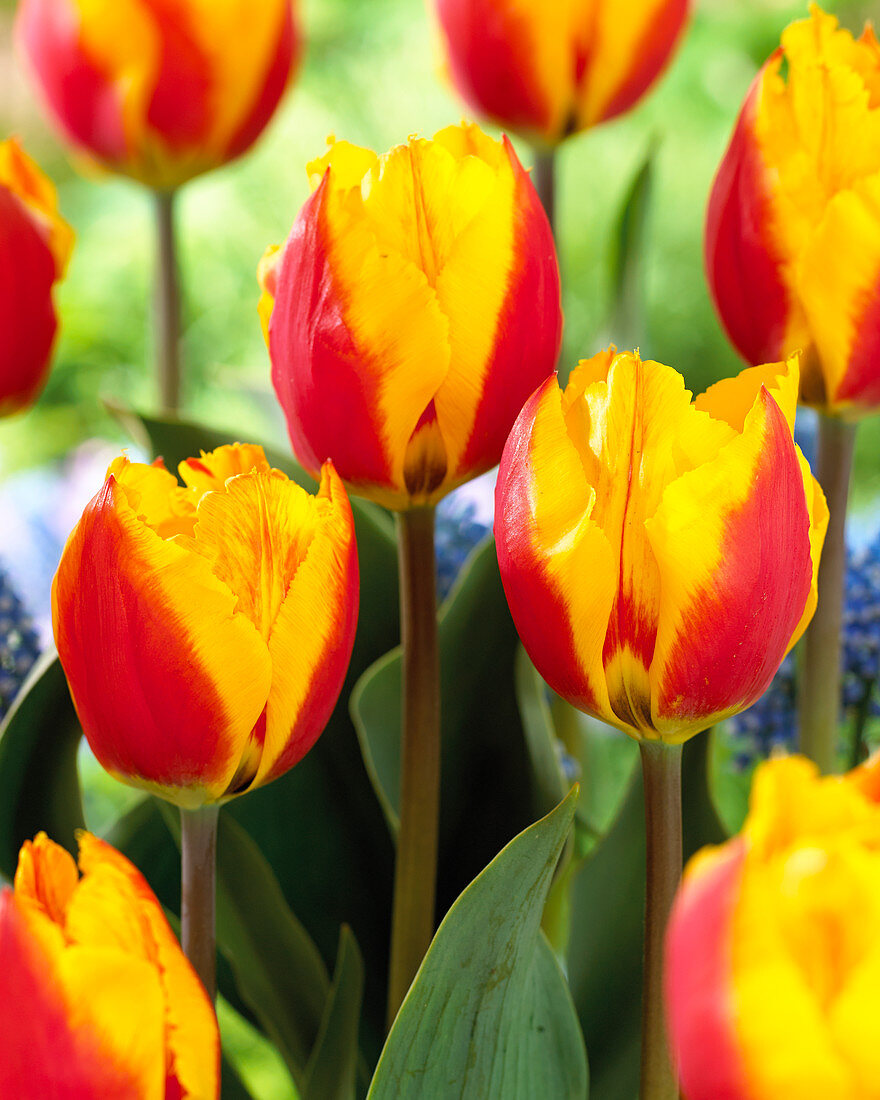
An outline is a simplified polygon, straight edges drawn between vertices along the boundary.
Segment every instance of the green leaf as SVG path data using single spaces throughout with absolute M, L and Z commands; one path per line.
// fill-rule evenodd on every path
M 609 313 L 608 330 L 610 338 L 621 348 L 634 348 L 645 342 L 647 335 L 645 324 L 645 299 L 644 278 L 648 223 L 652 194 L 656 143 L 652 143 L 627 192 L 619 214 L 611 244 L 610 273 L 611 307 Z
M 577 794 L 574 789 L 553 812 L 514 838 L 458 898 L 442 922 L 392 1028 L 369 1091 L 368 1100 L 442 1100 L 452 1096 L 466 1100 L 533 1100 L 537 1097 L 583 1100 L 587 1093 L 587 1064 L 583 1041 L 566 982 L 540 929 L 541 912 L 557 862 L 570 830 Z
M 356 942 L 349 928 L 344 925 L 341 930 L 336 968 L 326 1005 L 319 1035 L 311 1054 L 301 1092 L 303 1100 L 354 1100 L 358 1067 L 358 1034 L 364 973 L 363 962 Z
M 500 581 L 494 544 L 490 539 L 473 551 L 457 584 L 442 608 L 439 618 L 442 735 L 439 909 L 442 913 L 468 883 L 512 836 L 522 829 L 533 816 L 534 783 L 516 706 L 513 669 L 518 640 Z M 397 831 L 401 724 L 401 656 L 399 646 L 382 657 L 364 673 L 352 693 L 351 708 L 367 767 L 392 831 Z
M 53 651 L 47 651 L 36 662 L 0 728 L 0 872 L 12 879 L 22 843 L 44 829 L 53 840 L 76 853 L 75 830 L 85 826 L 76 763 L 81 731 L 63 671 Z
M 547 696 L 547 686 L 533 665 L 524 648 L 520 646 L 517 651 L 515 662 L 515 675 L 516 697 L 532 768 L 536 780 L 537 809 L 539 813 L 546 813 L 564 797 L 567 785 L 560 758 L 561 743 L 558 739 L 551 709 Z

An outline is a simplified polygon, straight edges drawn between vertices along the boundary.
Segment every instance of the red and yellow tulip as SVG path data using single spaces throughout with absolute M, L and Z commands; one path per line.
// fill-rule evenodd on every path
M 715 304 L 730 338 L 746 360 L 757 364 L 801 350 L 801 400 L 828 413 L 858 416 L 880 407 L 880 50 L 870 24 L 858 41 L 833 18 L 813 5 L 810 18 L 790 25 L 782 35 L 782 45 L 760 71 L 748 94 L 713 186 L 706 225 L 706 267 Z
M 73 232 L 59 214 L 55 188 L 14 138 L 0 143 L 0 323 L 3 333 L 0 349 L 0 416 L 10 414 L 30 405 L 37 397 L 46 379 L 57 329 L 57 321 L 53 298 L 53 286 L 64 274 L 73 244 Z
M 340 141 L 308 167 L 314 192 L 299 214 L 284 249 L 269 249 L 259 271 L 264 294 L 261 306 L 272 363 L 272 377 L 298 458 L 312 472 L 329 456 L 350 489 L 394 509 L 436 502 L 450 490 L 496 464 L 511 424 L 526 397 L 555 365 L 561 334 L 559 274 L 551 231 L 536 194 L 507 139 L 494 142 L 473 125 L 450 126 L 430 140 L 413 139 L 382 156 Z
M 154 894 L 136 868 L 114 848 L 86 832 L 79 837 L 79 868 L 67 852 L 42 834 L 22 847 L 13 890 L 0 891 L 0 1095 L 17 1100 L 46 1100 L 51 1097 L 104 1100 L 214 1100 L 219 1094 L 219 1041 L 217 1023 L 210 1000 L 180 947 Z
M 319 492 L 314 497 L 269 465 L 260 447 L 235 444 L 180 463 L 182 486 L 160 461 L 149 466 L 118 458 L 67 542 L 52 589 L 55 641 L 85 735 L 99 762 L 113 775 L 187 808 L 223 800 L 266 783 L 296 764 L 314 744 L 335 705 L 348 666 L 357 618 L 358 570 L 352 515 L 346 493 L 331 463 L 324 464 Z
M 880 1037 L 876 1001 L 880 972 L 880 809 L 873 783 L 855 772 L 846 777 L 820 777 L 814 764 L 793 756 L 764 763 L 755 774 L 749 814 L 742 833 L 721 847 L 703 850 L 689 863 L 670 921 L 667 936 L 666 975 L 669 1033 L 686 1100 L 866 1100 L 880 1095 Z
M 535 665 L 553 689 L 576 706 L 641 739 L 677 743 L 753 703 L 766 688 L 783 657 L 804 630 L 815 608 L 818 559 L 827 519 L 824 497 L 792 438 L 798 379 L 797 360 L 750 369 L 714 386 L 693 403 L 680 374 L 669 367 L 612 349 L 580 363 L 563 393 L 552 375 L 528 400 L 505 447 L 497 484 L 495 529 L 502 580 L 518 632 Z
M 665 67 L 681 35 L 688 14 L 689 0 L 549 0 L 545 4 L 527 0 L 435 0 L 450 74 L 459 93 L 473 109 L 540 142 L 552 145 L 573 134 L 627 111 L 646 93 Z
M 66 138 L 76 147 L 110 169 L 135 178 L 155 188 L 170 188 L 243 153 L 257 138 L 273 114 L 302 50 L 300 32 L 290 0 L 215 0 L 211 3 L 183 0 L 171 4 L 157 0 L 21 0 L 17 18 L 17 36 L 50 111 Z

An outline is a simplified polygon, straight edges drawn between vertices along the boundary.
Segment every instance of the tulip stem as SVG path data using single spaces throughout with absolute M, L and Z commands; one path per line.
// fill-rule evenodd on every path
M 163 415 L 176 415 L 179 406 L 180 390 L 180 290 L 178 273 L 174 219 L 174 190 L 155 191 L 155 204 L 157 247 L 155 288 L 155 357 L 160 406 Z
M 216 846 L 219 806 L 206 805 L 193 810 L 181 809 L 181 888 L 182 948 L 213 1001 L 216 994 L 215 965 L 215 904 Z
M 388 1023 L 389 1029 L 431 941 L 434 932 L 440 781 L 440 698 L 434 545 L 434 508 L 413 508 L 398 515 L 401 627 L 403 659 L 403 710 L 401 764 L 400 815 L 395 872 L 388 1001 Z
M 533 184 L 541 201 L 555 237 L 556 233 L 555 218 L 556 190 L 555 167 L 555 149 L 535 149 L 534 163 L 531 175 Z
M 837 771 L 837 740 L 841 694 L 841 642 L 846 565 L 845 519 L 855 440 L 856 426 L 840 419 L 819 414 L 818 453 L 816 475 L 825 493 L 830 515 L 818 573 L 818 602 L 814 616 L 805 636 L 798 705 L 801 751 L 817 763 L 823 774 Z
M 682 746 L 643 740 L 640 744 L 645 804 L 647 858 L 641 1070 L 640 1100 L 678 1100 L 678 1086 L 669 1056 L 664 1017 L 663 984 L 663 955 L 666 926 L 682 870 L 681 771 Z

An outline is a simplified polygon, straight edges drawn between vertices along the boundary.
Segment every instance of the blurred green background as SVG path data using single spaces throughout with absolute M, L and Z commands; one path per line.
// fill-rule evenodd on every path
M 307 191 L 304 164 L 322 151 L 328 133 L 383 150 L 414 133 L 429 134 L 462 116 L 463 107 L 442 78 L 428 13 L 421 0 L 304 0 L 308 45 L 304 68 L 271 126 L 250 156 L 186 186 L 179 205 L 180 244 L 184 283 L 185 415 L 234 428 L 237 435 L 284 442 L 286 435 L 269 384 L 268 361 L 256 313 L 255 267 L 267 243 L 282 241 Z M 559 232 L 566 321 L 562 369 L 623 335 L 609 328 L 610 265 L 619 210 L 635 173 L 651 148 L 656 149 L 650 211 L 640 260 L 646 308 L 627 333 L 644 354 L 678 367 L 696 390 L 741 366 L 714 317 L 704 280 L 701 253 L 703 214 L 711 181 L 743 96 L 757 67 L 774 47 L 785 23 L 806 13 L 806 4 L 777 0 L 701 0 L 681 49 L 659 87 L 630 115 L 569 141 L 559 156 Z M 61 209 L 77 230 L 77 243 L 67 278 L 60 288 L 61 336 L 51 379 L 37 408 L 0 425 L 0 469 L 4 474 L 59 458 L 89 435 L 126 443 L 123 431 L 103 409 L 102 400 L 114 398 L 146 410 L 156 403 L 150 372 L 151 209 L 148 195 L 131 182 L 80 173 L 44 121 L 28 76 L 15 56 L 11 33 L 14 5 L 5 0 L 0 11 L 0 111 L 4 133 L 16 132 L 59 185 Z M 859 433 L 856 505 L 869 503 L 880 487 L 877 434 L 872 423 Z M 841 1 L 834 8 L 845 23 L 857 29 L 874 5 Z M 520 156 L 529 164 L 532 151 L 518 142 Z

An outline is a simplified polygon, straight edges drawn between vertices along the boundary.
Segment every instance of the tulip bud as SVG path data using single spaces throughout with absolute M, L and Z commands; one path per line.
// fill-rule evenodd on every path
M 430 140 L 414 139 L 382 156 L 340 141 L 308 168 L 315 191 L 299 213 L 284 249 L 269 249 L 260 269 L 273 383 L 286 416 L 294 451 L 307 469 L 314 472 L 328 455 L 351 490 L 396 510 L 436 502 L 454 487 L 496 465 L 508 431 L 524 399 L 555 365 L 561 334 L 559 274 L 551 231 L 539 200 L 507 139 L 495 143 L 473 125 L 451 126 Z
M 763 693 L 784 656 L 804 630 L 815 609 L 818 560 L 827 520 L 824 498 L 792 438 L 798 375 L 796 361 L 751 369 L 714 386 L 692 403 L 680 374 L 668 367 L 611 349 L 579 364 L 563 394 L 552 375 L 528 400 L 505 446 L 496 491 L 495 531 L 501 577 L 518 632 L 534 664 L 553 689 L 577 707 L 640 739 L 677 743 L 753 703 Z
M 792 24 L 783 32 L 782 45 L 761 69 L 746 98 L 731 141 L 715 179 L 708 210 L 706 230 L 706 270 L 715 305 L 730 338 L 747 362 L 761 363 L 801 350 L 801 400 L 827 413 L 856 417 L 880 408 L 880 108 L 875 94 L 880 76 L 880 49 L 869 24 L 858 41 L 814 4 L 809 19 Z
M 3 334 L 0 350 L 0 415 L 7 415 L 28 406 L 36 399 L 46 380 L 57 327 L 53 295 L 54 284 L 63 276 L 73 244 L 73 231 L 59 215 L 55 187 L 13 138 L 0 144 L 0 316 Z
M 451 78 L 461 96 L 474 110 L 515 131 L 520 131 L 540 143 L 554 145 L 570 135 L 628 111 L 651 87 L 665 67 L 683 31 L 689 5 L 686 0 L 576 0 L 570 3 L 525 3 L 521 0 L 435 0 Z
M 180 947 L 153 892 L 135 867 L 114 848 L 86 832 L 79 835 L 79 870 L 69 854 L 42 833 L 21 848 L 14 892 L 6 888 L 0 895 L 0 1095 L 17 1100 L 46 1100 L 51 1097 L 85 1100 L 214 1100 L 219 1094 L 219 1041 L 217 1023 L 210 1000 Z
M 686 1100 L 859 1100 L 876 1094 L 878 1077 L 877 987 L 880 969 L 880 806 L 862 788 L 856 776 L 820 778 L 816 766 L 802 757 L 788 757 L 762 764 L 755 774 L 748 817 L 741 834 L 721 847 L 702 850 L 689 863 L 668 926 L 666 950 L 666 994 L 670 1040 Z
M 52 590 L 54 637 L 83 729 L 96 758 L 113 776 L 188 808 L 223 800 L 266 783 L 296 764 L 314 744 L 335 705 L 349 662 L 357 619 L 358 571 L 352 515 L 345 491 L 331 464 L 324 464 L 319 492 L 314 497 L 268 465 L 261 448 L 236 444 L 179 464 L 183 488 L 159 461 L 151 466 L 115 459 L 101 491 L 91 500 L 65 547 Z
M 108 168 L 156 188 L 168 189 L 240 155 L 255 141 L 273 114 L 301 52 L 301 36 L 289 0 L 238 1 L 210 4 L 181 0 L 173 4 L 156 4 L 138 0 L 22 0 L 17 13 L 17 36 L 52 116 L 66 137 L 76 147 Z

